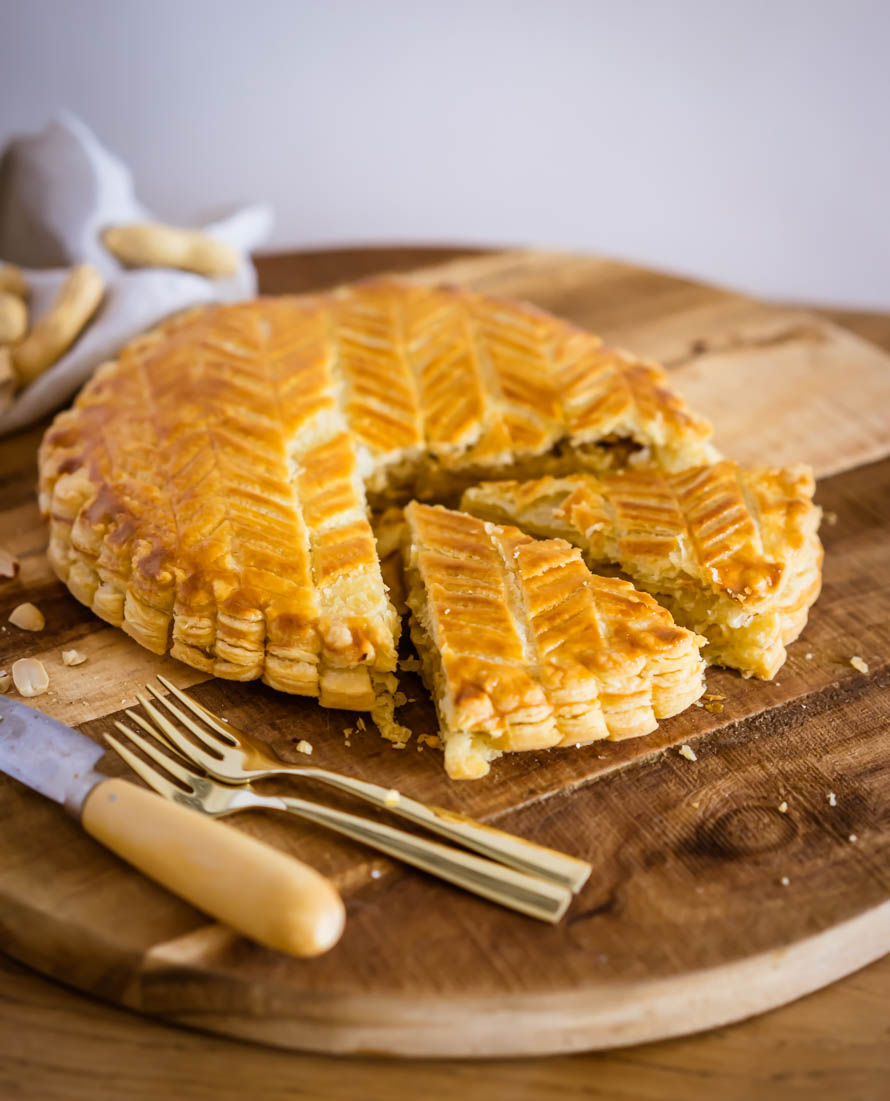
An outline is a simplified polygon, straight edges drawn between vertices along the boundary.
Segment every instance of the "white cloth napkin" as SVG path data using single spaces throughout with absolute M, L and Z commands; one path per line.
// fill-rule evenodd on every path
M 132 337 L 179 310 L 202 302 L 243 300 L 256 294 L 256 273 L 248 254 L 267 239 L 272 223 L 271 209 L 263 204 L 250 205 L 202 228 L 239 251 L 243 258 L 236 274 L 219 280 L 170 269 L 125 270 L 101 243 L 100 231 L 111 224 L 150 220 L 152 216 L 135 197 L 131 174 L 123 163 L 103 147 L 82 120 L 63 113 L 40 133 L 11 141 L 0 164 L 0 259 L 23 266 L 29 287 L 29 313 L 31 324 L 48 310 L 71 265 L 88 261 L 100 270 L 107 284 L 104 300 L 97 314 L 65 355 L 19 395 L 12 406 L 0 416 L 0 436 L 32 424 L 68 400 L 99 364 L 110 358 Z

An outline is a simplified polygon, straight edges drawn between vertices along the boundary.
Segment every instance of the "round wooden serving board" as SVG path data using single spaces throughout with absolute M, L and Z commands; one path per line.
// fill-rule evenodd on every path
M 711 669 L 708 691 L 725 697 L 721 714 L 694 707 L 643 740 L 505 758 L 481 782 L 448 782 L 436 751 L 413 742 L 400 752 L 355 724 L 355 718 L 253 685 L 206 681 L 200 673 L 148 653 L 81 607 L 52 576 L 43 555 L 45 533 L 33 496 L 38 430 L 0 442 L 0 543 L 23 559 L 20 577 L 0 588 L 0 622 L 23 598 L 35 601 L 47 615 L 44 633 L 0 628 L 0 668 L 29 653 L 42 658 L 51 676 L 51 693 L 32 702 L 99 739 L 145 681 L 162 670 L 205 704 L 272 742 L 288 758 L 301 737 L 313 742 L 315 761 L 463 811 L 592 860 L 595 873 L 560 925 L 547 927 L 467 896 L 300 823 L 262 815 L 241 817 L 236 826 L 309 860 L 336 879 L 348 904 L 347 932 L 332 953 L 311 962 L 289 959 L 246 943 L 155 886 L 95 844 L 57 806 L 0 776 L 0 947 L 31 965 L 107 1000 L 175 1022 L 287 1047 L 410 1055 L 522 1055 L 622 1045 L 700 1030 L 756 1013 L 814 990 L 890 951 L 890 458 L 890 356 L 823 319 L 620 264 L 565 254 L 514 252 L 464 258 L 409 274 L 411 278 L 456 282 L 535 302 L 667 364 L 691 404 L 714 421 L 723 451 L 745 460 L 813 463 L 825 512 L 825 591 L 774 684 Z M 268 292 L 308 289 L 295 260 L 270 256 L 260 268 Z M 405 719 L 417 734 L 436 732 L 434 714 L 420 683 L 408 676 Z M 62 667 L 59 650 L 75 645 L 90 657 L 82 667 Z M 118 776 L 126 771 L 111 754 L 99 767 Z M 354 273 L 333 261 L 330 283 Z M 683 742 L 694 745 L 697 761 L 677 754 Z M 867 675 L 850 667 L 854 654 L 866 659 Z

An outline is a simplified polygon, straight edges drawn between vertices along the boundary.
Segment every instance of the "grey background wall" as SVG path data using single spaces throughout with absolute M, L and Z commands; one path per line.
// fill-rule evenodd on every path
M 275 205 L 277 245 L 407 241 L 549 244 L 597 251 L 698 275 L 766 295 L 890 308 L 890 3 L 861 0 L 666 2 L 343 0 L 0 0 L 0 138 L 42 125 L 59 106 L 75 110 L 134 168 L 143 199 L 167 220 L 191 221 L 244 198 L 267 198 Z

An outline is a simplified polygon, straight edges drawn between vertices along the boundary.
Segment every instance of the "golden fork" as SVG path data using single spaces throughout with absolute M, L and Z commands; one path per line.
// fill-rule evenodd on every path
M 543 921 L 554 923 L 562 917 L 573 896 L 568 889 L 456 848 L 422 838 L 376 821 L 301 799 L 283 796 L 261 796 L 248 785 L 230 786 L 201 775 L 184 766 L 175 750 L 165 747 L 163 751 L 117 720 L 116 728 L 179 783 L 172 782 L 109 733 L 104 738 L 142 779 L 156 791 L 173 801 L 215 817 L 219 817 L 255 808 L 281 810 L 333 830 L 485 898 Z M 164 738 L 160 731 L 136 713 L 127 713 L 163 745 Z
M 200 746 L 188 738 L 142 695 L 136 695 L 142 706 L 169 743 L 214 778 L 228 784 L 245 782 L 273 776 L 296 776 L 312 780 L 348 793 L 498 862 L 567 887 L 577 894 L 590 875 L 592 866 L 585 861 L 485 825 L 459 813 L 422 803 L 393 790 L 318 767 L 289 764 L 281 760 L 268 746 L 219 718 L 187 695 L 160 674 L 157 678 L 167 690 L 206 725 L 201 726 L 150 685 L 146 686 L 151 695 L 200 741 Z M 128 710 L 128 715 L 138 722 L 138 715 Z

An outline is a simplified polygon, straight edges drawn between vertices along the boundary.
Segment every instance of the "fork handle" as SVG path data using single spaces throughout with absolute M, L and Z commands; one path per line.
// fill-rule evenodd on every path
M 463 814 L 423 803 L 399 793 L 394 793 L 376 784 L 322 769 L 302 770 L 303 773 L 325 784 L 353 795 L 439 835 L 473 850 L 488 858 L 530 874 L 569 887 L 575 894 L 581 889 L 591 873 L 593 867 L 588 862 L 486 825 Z M 287 767 L 275 770 L 277 775 L 288 776 Z M 392 801 L 393 793 L 398 799 Z
M 541 920 L 553 923 L 562 917 L 572 898 L 571 890 L 558 884 L 535 877 L 493 861 L 392 827 L 374 820 L 294 797 L 257 795 L 253 793 L 250 805 L 272 809 L 281 809 L 330 829 L 487 899 Z
M 116 778 L 102 781 L 89 792 L 81 812 L 81 823 L 89 834 L 123 859 L 192 904 L 260 944 L 297 956 L 315 956 L 327 950 L 340 938 L 344 923 L 344 905 L 332 884 L 313 868 L 236 830 Z

